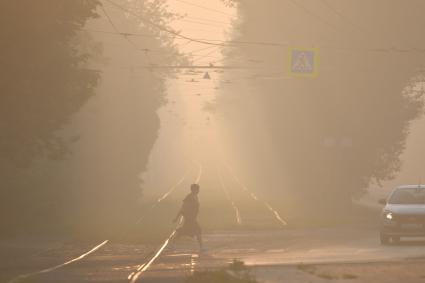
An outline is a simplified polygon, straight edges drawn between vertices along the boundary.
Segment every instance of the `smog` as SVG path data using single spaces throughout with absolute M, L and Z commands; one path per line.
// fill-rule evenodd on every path
M 425 90 L 425 39 L 421 36 L 425 23 L 423 1 L 366 0 L 207 0 L 14 0 L 0 3 L 0 93 L 0 163 L 2 182 L 0 193 L 0 282 L 189 282 L 245 283 L 266 282 L 418 282 L 422 280 L 425 248 L 425 173 L 422 165 L 425 148 L 424 94 Z

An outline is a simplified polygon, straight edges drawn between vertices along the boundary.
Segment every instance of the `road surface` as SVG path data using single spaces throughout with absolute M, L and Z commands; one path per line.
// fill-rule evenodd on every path
M 369 226 L 349 227 L 348 225 L 330 228 L 292 228 L 290 221 L 268 202 L 260 198 L 236 176 L 224 166 L 206 172 L 200 164 L 196 173 L 191 176 L 184 176 L 164 194 L 159 195 L 148 212 L 158 216 L 160 210 L 165 210 L 165 214 L 170 213 L 165 209 L 173 202 L 179 204 L 189 185 L 193 181 L 201 183 L 201 205 L 201 209 L 208 212 L 201 215 L 201 223 L 209 223 L 204 236 L 206 252 L 200 254 L 195 240 L 183 239 L 172 243 L 168 241 L 175 227 L 171 226 L 168 234 L 157 240 L 157 244 L 122 242 L 104 240 L 97 242 L 73 242 L 64 244 L 59 242 L 38 244 L 1 243 L 0 247 L 1 255 L 0 282 L 46 282 L 77 282 L 183 282 L 185 277 L 198 270 L 203 270 L 225 266 L 234 259 L 240 259 L 250 266 L 255 266 L 254 273 L 260 278 L 265 278 L 271 282 L 277 278 L 266 278 L 271 274 L 278 274 L 284 270 L 289 274 L 297 272 L 307 276 L 314 276 L 311 270 L 297 270 L 293 267 L 336 264 L 357 264 L 420 260 L 425 254 L 425 241 L 409 241 L 397 246 L 380 246 L 377 229 Z M 215 185 L 203 188 L 201 176 L 216 181 Z M 149 221 L 144 225 L 152 225 L 153 215 L 145 219 L 142 215 L 137 224 L 143 221 Z M 318 280 L 332 280 L 316 276 Z M 203 195 L 208 196 L 208 202 L 203 200 Z M 175 211 L 166 218 L 171 220 Z

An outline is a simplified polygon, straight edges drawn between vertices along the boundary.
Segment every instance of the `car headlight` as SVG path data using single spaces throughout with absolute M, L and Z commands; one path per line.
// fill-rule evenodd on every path
M 385 214 L 384 212 L 384 217 L 389 220 L 392 220 L 393 219 L 393 215 L 392 212 L 386 212 Z

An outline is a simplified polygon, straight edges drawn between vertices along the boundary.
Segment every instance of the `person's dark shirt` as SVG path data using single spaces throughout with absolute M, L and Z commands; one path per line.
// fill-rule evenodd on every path
M 199 203 L 198 198 L 196 194 L 191 193 L 187 195 L 183 201 L 182 212 L 183 217 L 187 220 L 195 220 L 198 214 L 199 208 Z

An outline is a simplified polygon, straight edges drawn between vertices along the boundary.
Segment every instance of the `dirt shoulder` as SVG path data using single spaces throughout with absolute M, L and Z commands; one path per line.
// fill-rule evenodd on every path
M 272 283 L 276 282 L 295 283 L 300 283 L 304 282 L 313 283 L 333 282 L 334 283 L 342 282 L 361 283 L 373 282 L 374 283 L 412 283 L 425 282 L 425 259 L 418 259 L 416 260 L 409 260 L 389 262 L 358 263 L 342 264 L 299 265 L 287 266 L 262 266 L 252 267 L 251 272 L 259 282 L 265 282 Z

